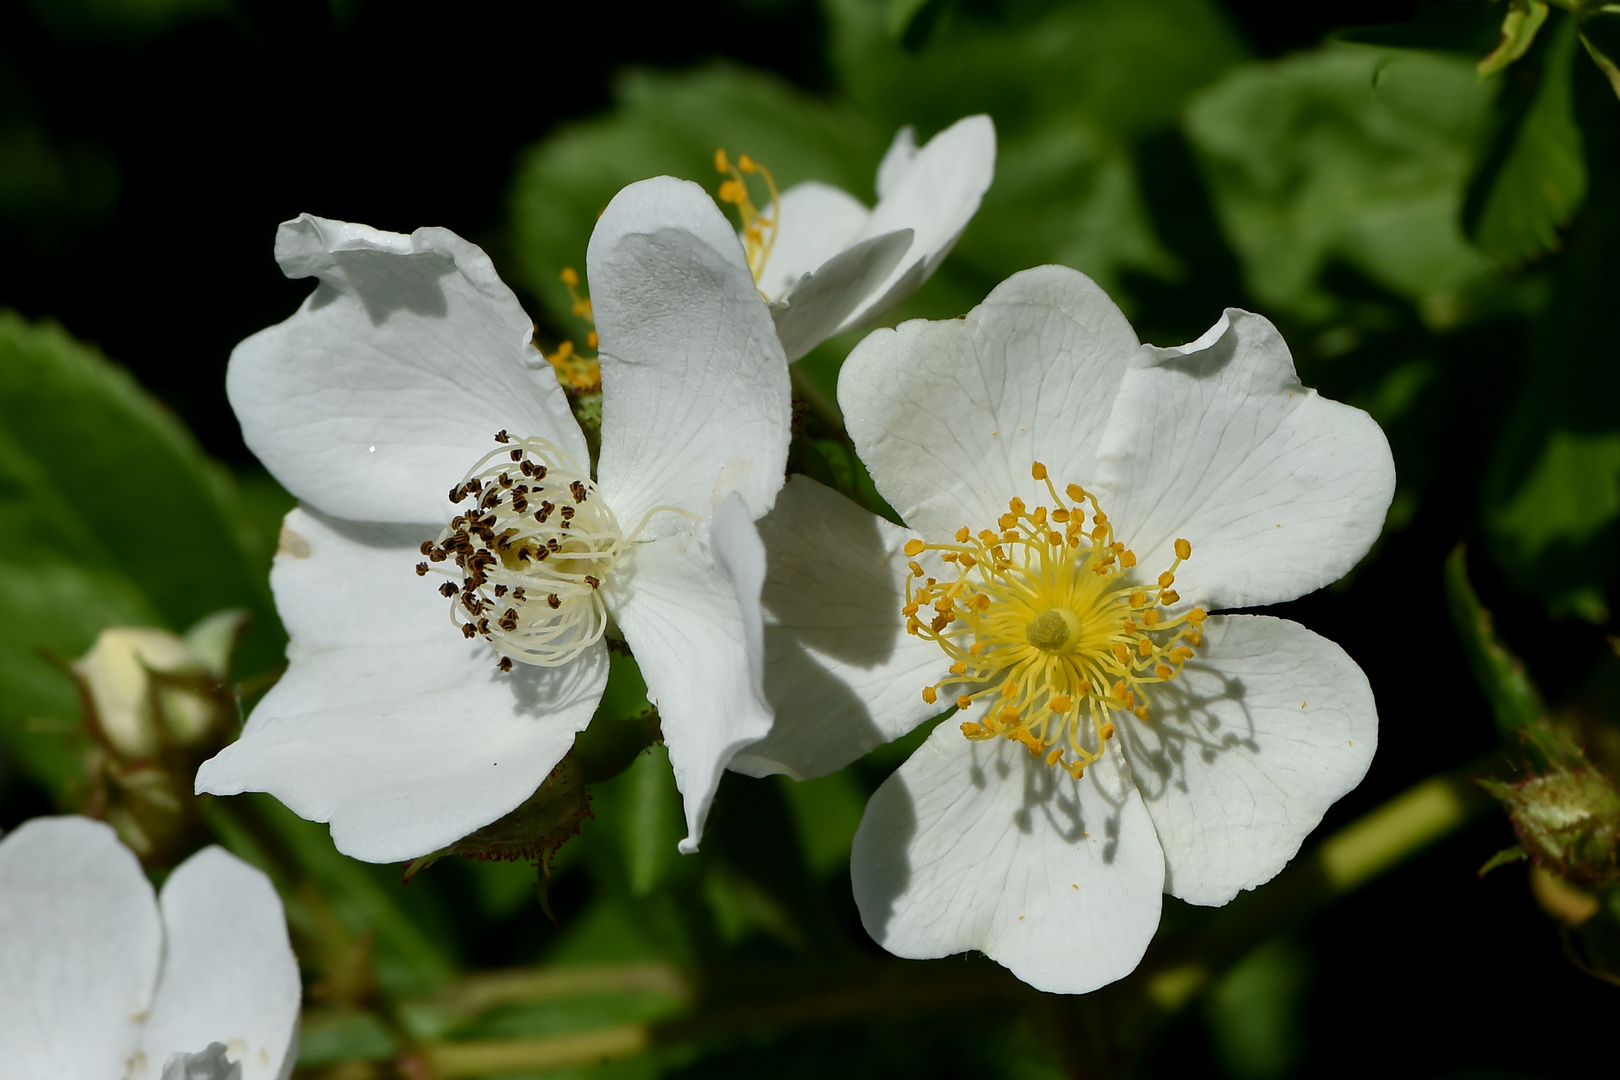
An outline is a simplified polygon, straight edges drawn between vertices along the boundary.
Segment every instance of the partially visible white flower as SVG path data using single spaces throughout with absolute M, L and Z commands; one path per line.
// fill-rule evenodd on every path
M 388 863 L 432 853 L 513 810 L 537 789 L 591 719 L 606 684 L 610 626 L 630 645 L 659 712 L 695 850 L 720 775 L 734 752 L 770 730 L 762 683 L 761 589 L 764 553 L 753 521 L 770 509 L 783 478 L 791 417 L 787 365 L 733 229 L 699 186 L 665 177 L 628 186 L 597 221 L 586 259 L 600 349 L 602 426 L 599 465 L 592 477 L 585 440 L 551 368 L 532 343 L 533 325 L 482 251 L 442 228 L 402 235 L 306 216 L 281 226 L 276 255 L 286 274 L 320 282 L 298 313 L 237 346 L 226 385 L 249 447 L 302 505 L 288 516 L 270 581 L 289 637 L 289 671 L 255 708 L 240 739 L 198 770 L 198 792 L 268 791 L 306 819 L 329 822 L 336 847 L 355 858 Z
M 1371 417 L 1301 386 L 1285 343 L 1266 319 L 1233 308 L 1200 340 L 1174 350 L 1142 346 L 1116 306 L 1083 274 L 1051 265 L 1012 276 L 961 321 L 914 321 L 869 335 L 846 360 L 838 393 L 850 434 L 879 491 L 911 528 L 893 526 L 804 477 L 793 478 L 760 528 L 767 545 L 767 691 L 777 712 L 773 733 L 732 764 L 752 774 L 825 775 L 955 703 L 958 708 L 871 798 L 851 853 L 854 893 L 866 929 L 892 953 L 925 959 L 978 948 L 1041 990 L 1083 993 L 1128 974 L 1158 926 L 1161 890 L 1195 904 L 1218 905 L 1276 875 L 1333 802 L 1361 780 L 1377 743 L 1377 716 L 1367 679 L 1340 647 L 1289 620 L 1207 611 L 1282 603 L 1346 574 L 1377 539 L 1395 486 L 1389 445 Z
M 6 1076 L 151 1080 L 275 1080 L 289 1076 L 295 1063 L 301 990 L 297 963 L 289 945 L 281 901 L 266 876 L 217 846 L 203 849 L 175 868 L 156 897 L 136 858 L 107 825 L 80 817 L 31 819 L 0 840 L 0 1065 Z
M 992 180 L 996 154 L 995 126 L 987 114 L 962 118 L 918 149 L 913 127 L 900 129 L 879 167 L 876 184 L 879 201 L 870 211 L 860 200 L 842 190 L 817 181 L 803 182 L 781 193 L 772 228 L 757 238 L 746 236 L 760 292 L 768 299 L 788 361 L 800 358 L 825 339 L 873 321 L 915 291 L 939 266 L 972 218 Z

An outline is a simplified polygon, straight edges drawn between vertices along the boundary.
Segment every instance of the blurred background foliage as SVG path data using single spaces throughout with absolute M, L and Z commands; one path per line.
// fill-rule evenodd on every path
M 1584 1076 L 1607 1067 L 1620 952 L 1612 777 L 1620 763 L 1620 665 L 1611 634 L 1620 573 L 1620 354 L 1606 322 L 1620 273 L 1620 16 L 1595 3 L 1473 0 L 1277 5 L 1209 0 L 785 0 L 580 6 L 235 0 L 29 0 L 0 7 L 0 700 L 0 828 L 53 810 L 88 809 L 142 829 L 154 875 L 212 838 L 267 869 L 283 893 L 307 985 L 301 1069 L 314 1076 L 1235 1076 Z M 539 877 L 528 863 L 446 858 L 412 877 L 338 856 L 325 832 L 264 797 L 193 801 L 189 774 L 276 675 L 284 641 L 264 578 L 288 498 L 248 456 L 223 396 L 223 365 L 236 340 L 291 313 L 309 286 L 282 279 L 270 255 L 275 224 L 303 210 L 400 230 L 443 224 L 483 244 L 531 308 L 544 347 L 580 334 L 558 274 L 581 263 L 594 218 L 623 183 L 667 172 L 714 187 L 713 149 L 752 154 L 785 186 L 814 177 L 872 199 L 876 163 L 902 124 L 923 137 L 981 110 L 997 121 L 997 179 L 950 259 L 891 319 L 959 316 L 1012 271 L 1058 261 L 1096 277 L 1154 343 L 1190 341 L 1232 304 L 1264 313 L 1284 330 L 1306 383 L 1370 411 L 1389 434 L 1401 479 L 1382 542 L 1348 580 L 1283 611 L 1339 642 L 1365 667 L 1380 701 L 1384 743 L 1366 782 L 1335 808 L 1294 868 L 1218 913 L 1174 903 L 1139 975 L 1083 1000 L 1040 996 L 978 956 L 915 964 L 887 958 L 862 934 L 848 888 L 848 849 L 866 797 L 922 736 L 883 748 L 840 774 L 804 784 L 727 776 L 700 856 L 679 857 L 679 795 L 649 719 L 634 664 L 619 663 L 578 775 L 558 788 L 580 828 Z M 213 736 L 136 760 L 112 745 L 69 670 L 110 625 L 185 630 L 222 608 L 249 614 L 227 679 L 201 687 L 227 703 Z M 849 334 L 804 360 L 797 389 L 809 404 L 795 459 L 858 498 L 871 497 L 842 441 L 833 392 Z M 153 686 L 197 690 L 198 668 L 151 665 Z

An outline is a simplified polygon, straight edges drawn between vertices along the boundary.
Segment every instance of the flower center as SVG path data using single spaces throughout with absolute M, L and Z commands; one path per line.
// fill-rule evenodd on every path
M 1073 483 L 1060 495 L 1040 463 L 1033 464 L 1032 477 L 1045 482 L 1054 506 L 1029 507 L 1014 497 L 994 530 L 959 529 L 952 544 L 910 540 L 904 549 L 911 560 L 905 607 L 908 633 L 936 642 L 952 658 L 950 683 L 958 690 L 956 705 L 965 711 L 981 698 L 993 698 L 982 720 L 960 725 L 967 739 L 1008 738 L 1078 779 L 1115 734 L 1112 714 L 1126 710 L 1144 722 L 1150 718 L 1145 686 L 1174 679 L 1202 641 L 1203 608 L 1170 614 L 1181 598 L 1173 588 L 1175 570 L 1192 554 L 1189 541 L 1177 539 L 1175 562 L 1150 585 L 1137 581 L 1135 554 L 1115 539 L 1112 525 L 1092 495 Z M 927 576 L 915 557 L 931 550 L 955 569 L 955 579 L 946 583 Z M 936 703 L 941 683 L 923 689 L 924 701 Z
M 733 163 L 724 148 L 715 151 L 714 162 L 717 172 L 729 178 L 721 182 L 718 192 L 718 201 L 737 206 L 747 262 L 757 286 L 764 272 L 777 236 L 780 214 L 780 196 L 771 171 L 744 153 Z M 752 200 L 746 176 L 758 175 L 764 180 L 769 197 L 770 213 L 762 213 Z
M 428 561 L 417 564 L 417 574 L 424 577 L 430 570 L 449 578 L 438 590 L 451 601 L 451 620 L 468 639 L 481 635 L 501 657 L 499 668 L 510 672 L 514 660 L 538 666 L 558 666 L 575 658 L 604 636 L 609 616 L 598 588 L 628 544 L 613 513 L 579 463 L 544 438 L 511 439 L 504 430 L 495 437 L 503 447 L 483 457 L 449 493 L 451 503 L 473 502 L 453 518 L 436 541 L 425 541 L 420 549 Z

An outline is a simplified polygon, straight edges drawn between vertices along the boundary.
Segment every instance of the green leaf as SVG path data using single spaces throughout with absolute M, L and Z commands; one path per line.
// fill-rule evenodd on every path
M 268 560 L 247 529 L 229 476 L 203 454 L 188 432 L 122 370 L 51 323 L 31 324 L 12 313 L 0 313 L 0 532 L 13 559 L 49 558 L 81 568 L 95 578 L 120 577 L 144 595 L 158 622 L 181 631 L 209 613 L 244 606 L 257 616 L 238 653 L 239 671 L 256 672 L 280 662 L 283 640 L 264 571 Z M 18 613 L 0 610 L 0 623 L 14 620 Z M 36 620 L 33 628 L 43 636 L 47 629 Z
M 1587 180 L 1580 128 L 1575 118 L 1572 90 L 1572 64 L 1577 36 L 1574 21 L 1565 19 L 1541 52 L 1540 72 L 1534 93 L 1517 124 L 1507 124 L 1481 171 L 1468 220 L 1470 234 L 1483 252 L 1502 264 L 1517 265 L 1560 248 L 1559 229 L 1567 224 L 1586 196 Z
M 1521 660 L 1500 643 L 1494 631 L 1490 612 L 1481 603 L 1468 578 L 1465 548 L 1459 544 L 1445 562 L 1443 574 L 1449 612 L 1461 646 L 1477 684 L 1490 706 L 1498 731 L 1504 734 L 1511 733 L 1537 721 L 1546 715 L 1546 708 L 1538 689 L 1528 675 Z
M 1511 548 L 1511 557 L 1534 562 L 1556 545 L 1578 548 L 1589 542 L 1620 515 L 1620 432 L 1582 433 L 1559 429 L 1551 432 L 1536 463 L 1509 502 L 1489 513 L 1490 524 Z
M 1332 263 L 1345 263 L 1373 282 L 1430 310 L 1450 310 L 1449 300 L 1491 272 L 1490 264 L 1468 244 L 1457 224 L 1466 180 L 1488 116 L 1492 90 L 1479 86 L 1470 64 L 1460 58 L 1348 45 L 1332 45 L 1284 60 L 1244 65 L 1196 97 L 1186 111 L 1186 131 L 1200 158 L 1222 228 L 1240 258 L 1248 286 L 1261 303 L 1306 319 L 1325 320 L 1338 314 L 1339 303 L 1320 283 Z
M 1617 97 L 1620 97 L 1620 67 L 1593 39 L 1593 35 L 1588 31 L 1583 31 L 1580 37 L 1582 44 L 1589 56 L 1608 80 Z
M 564 128 L 523 153 L 510 194 L 515 256 L 521 282 L 542 301 L 557 327 L 574 332 L 571 302 L 559 276 L 565 266 L 582 267 L 588 238 L 599 214 L 622 186 L 645 177 L 667 174 L 695 181 L 713 192 L 719 184 L 713 161 L 716 148 L 750 155 L 771 170 L 780 188 L 814 178 L 870 199 L 877 165 L 893 131 L 881 132 L 852 108 L 818 101 L 772 75 L 716 63 L 696 71 L 674 74 L 632 70 L 619 75 L 612 114 Z

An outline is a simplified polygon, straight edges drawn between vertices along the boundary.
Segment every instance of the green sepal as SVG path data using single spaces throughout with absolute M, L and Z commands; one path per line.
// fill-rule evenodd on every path
M 1478 72 L 1482 80 L 1504 69 L 1522 57 L 1532 44 L 1538 31 L 1548 16 L 1549 10 L 1543 0 L 1512 0 L 1509 10 L 1502 23 L 1500 41 L 1492 51 L 1478 62 Z
M 1482 877 L 1494 870 L 1506 865 L 1525 860 L 1527 856 L 1525 849 L 1520 845 L 1514 845 L 1498 852 L 1489 859 L 1478 871 L 1478 876 Z
M 1505 734 L 1520 730 L 1544 716 L 1546 708 L 1538 689 L 1528 675 L 1521 660 L 1500 643 L 1494 632 L 1490 611 L 1482 605 L 1468 578 L 1465 547 L 1459 544 L 1445 561 L 1443 574 L 1449 612 L 1461 646 L 1477 684 L 1491 707 L 1498 731 Z

